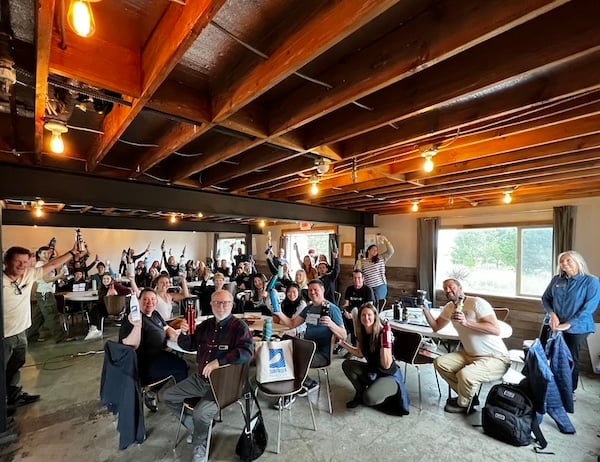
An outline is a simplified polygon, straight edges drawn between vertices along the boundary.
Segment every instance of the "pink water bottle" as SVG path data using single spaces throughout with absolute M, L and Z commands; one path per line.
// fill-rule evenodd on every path
M 386 319 L 384 326 L 383 325 L 382 346 L 384 348 L 392 348 L 392 334 L 391 327 L 388 321 Z

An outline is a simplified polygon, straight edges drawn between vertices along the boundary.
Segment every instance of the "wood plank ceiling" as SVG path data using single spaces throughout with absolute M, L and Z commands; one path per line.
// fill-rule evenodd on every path
M 415 201 L 423 212 L 500 204 L 506 191 L 516 203 L 600 195 L 600 2 L 596 0 L 337 0 L 186 0 L 105 0 L 92 4 L 98 30 L 90 39 L 76 36 L 64 21 L 69 0 L 43 0 L 36 11 L 33 0 L 2 0 L 10 43 L 18 79 L 11 96 L 0 103 L 0 161 L 152 183 L 381 214 L 408 213 Z M 59 98 L 58 87 L 67 85 L 78 106 L 58 115 L 68 120 L 64 155 L 50 153 L 50 134 L 44 127 L 48 99 Z M 95 103 L 111 98 L 116 104 L 99 112 Z M 428 152 L 435 166 L 429 174 L 422 167 Z M 318 181 L 318 195 L 310 193 L 311 175 Z

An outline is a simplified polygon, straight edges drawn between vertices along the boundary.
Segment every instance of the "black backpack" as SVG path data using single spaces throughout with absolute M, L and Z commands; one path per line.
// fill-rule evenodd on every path
M 524 391 L 517 386 L 502 383 L 494 385 L 488 394 L 482 413 L 482 426 L 485 433 L 496 439 L 515 446 L 526 446 L 535 441 L 541 450 L 548 445 L 540 429 L 534 408 L 530 399 Z M 532 437 L 532 431 L 535 437 Z

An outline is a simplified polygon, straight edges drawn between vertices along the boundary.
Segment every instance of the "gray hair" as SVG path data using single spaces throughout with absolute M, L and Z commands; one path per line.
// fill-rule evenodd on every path
M 579 252 L 572 250 L 567 250 L 567 251 L 560 253 L 557 258 L 557 274 L 561 274 L 560 262 L 562 258 L 566 256 L 570 256 L 573 261 L 577 264 L 578 268 L 578 272 L 585 275 L 590 274 L 586 263 L 583 257 Z
M 445 286 L 447 282 L 449 282 L 451 281 L 455 283 L 457 287 L 462 288 L 462 285 L 460 281 L 456 279 L 452 278 L 449 278 L 443 281 L 443 286 Z

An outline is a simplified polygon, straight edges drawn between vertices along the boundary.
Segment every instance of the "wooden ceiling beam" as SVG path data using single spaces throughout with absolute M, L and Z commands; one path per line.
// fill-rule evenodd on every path
M 480 177 L 486 177 L 494 172 L 516 172 L 531 169 L 538 169 L 555 165 L 563 165 L 578 161 L 597 160 L 600 143 L 600 134 L 579 138 L 574 138 L 564 141 L 516 151 L 511 153 L 501 153 L 490 157 L 478 158 L 475 154 L 467 160 L 437 166 L 432 176 L 425 174 L 421 171 L 409 172 L 405 173 L 406 183 L 386 184 L 380 186 L 375 184 L 355 185 L 354 190 L 380 197 L 396 194 L 416 189 L 414 184 L 407 181 L 421 181 L 424 187 L 439 184 L 450 184 L 466 175 L 468 179 L 473 180 Z M 318 202 L 325 204 L 335 204 L 338 199 L 356 198 L 350 185 L 342 195 L 333 190 L 323 191 L 323 199 Z M 490 165 L 495 166 L 491 170 Z
M 175 182 L 183 179 L 209 168 L 213 167 L 222 162 L 230 159 L 262 143 L 262 141 L 257 139 L 236 139 L 235 141 L 229 142 L 223 146 L 210 146 L 215 149 L 206 150 L 203 155 L 193 160 L 181 161 L 172 167 L 171 182 Z M 204 189 L 203 180 L 200 185 Z
M 43 148 L 44 132 L 44 121 L 45 111 L 48 93 L 48 78 L 50 58 L 50 53 L 52 41 L 52 30 L 55 4 L 55 0 L 49 0 L 38 4 L 38 10 L 36 16 L 36 47 L 35 104 L 34 149 L 37 162 L 41 163 L 41 156 Z
M 560 66 L 546 73 L 527 79 L 511 88 L 506 88 L 482 97 L 476 105 L 469 99 L 462 100 L 454 104 L 445 105 L 410 118 L 397 124 L 397 129 L 387 126 L 347 140 L 342 143 L 342 157 L 349 158 L 401 144 L 416 143 L 423 139 L 432 137 L 440 133 L 459 130 L 494 118 L 503 117 L 528 109 L 533 110 L 537 107 L 543 107 L 557 101 L 600 89 L 600 50 L 587 58 L 577 61 L 571 66 Z
M 302 156 L 298 156 L 284 163 L 280 163 L 274 168 L 264 173 L 251 174 L 235 180 L 224 185 L 228 188 L 229 192 L 238 192 L 250 187 L 257 188 L 266 183 L 280 181 L 315 167 L 312 159 Z
M 361 101 L 375 110 L 367 111 L 352 107 L 346 107 L 321 118 L 318 122 L 304 126 L 306 147 L 312 147 L 343 140 L 378 128 L 387 124 L 400 121 L 424 111 L 468 97 L 475 100 L 479 93 L 492 88 L 497 91 L 509 85 L 515 85 L 517 81 L 537 70 L 546 69 L 597 52 L 600 48 L 600 38 L 596 19 L 600 14 L 600 2 L 571 2 L 548 13 L 544 17 L 535 19 L 428 69 L 388 87 Z M 548 47 L 548 43 L 560 43 L 561 47 Z
M 171 155 L 175 151 L 177 151 L 209 130 L 211 126 L 206 124 L 201 126 L 180 123 L 164 135 L 157 141 L 158 147 L 152 148 L 148 151 L 143 153 L 138 157 L 138 161 L 131 172 L 131 177 L 136 178 Z
M 262 153 L 258 154 L 251 151 L 246 154 L 239 162 L 239 164 L 230 170 L 226 170 L 218 166 L 211 168 L 210 172 L 203 173 L 202 187 L 204 188 L 223 183 L 264 168 L 270 168 L 279 163 L 288 160 L 292 157 L 288 151 L 274 150 L 270 152 Z
M 513 188 L 532 184 L 551 183 L 558 183 L 563 181 L 600 175 L 600 160 L 596 159 L 590 161 L 569 163 L 568 166 L 562 165 L 547 167 L 543 169 L 516 171 L 511 174 L 501 172 L 479 176 L 466 174 L 461 180 L 448 184 L 427 185 L 422 188 L 416 188 L 398 193 L 386 194 L 386 201 L 403 200 L 410 201 L 426 199 L 432 197 L 455 195 L 468 195 L 490 190 L 496 190 L 500 193 L 505 190 L 513 190 Z M 334 207 L 341 207 L 349 203 L 354 207 L 363 207 L 377 202 L 376 198 L 361 197 L 357 194 L 352 200 L 336 201 L 320 201 L 314 205 Z
M 333 88 L 325 89 L 307 83 L 295 91 L 279 104 L 271 117 L 271 133 L 280 134 L 300 126 L 389 85 L 476 45 L 563 4 L 565 0 L 554 1 L 536 0 L 531 2 L 495 0 L 477 3 L 458 0 L 447 0 L 438 3 L 435 7 L 426 10 L 394 31 L 355 53 L 350 57 L 323 72 L 316 78 L 330 84 Z
M 213 102 L 214 122 L 222 121 L 241 108 L 264 93 L 314 59 L 326 50 L 338 43 L 377 16 L 395 4 L 399 0 L 363 0 L 359 2 L 352 0 L 340 0 L 327 3 L 314 14 L 310 15 L 303 26 L 284 40 L 271 56 L 249 71 L 239 75 L 223 76 L 222 83 L 216 92 Z
M 198 0 L 184 5 L 169 3 L 164 15 L 147 42 L 141 56 L 141 67 L 142 85 L 140 97 L 134 99 L 130 108 L 116 106 L 110 114 L 104 119 L 102 128 L 103 134 L 97 138 L 89 153 L 88 160 L 88 167 L 91 172 L 105 156 L 166 78 L 201 32 L 212 19 L 225 0 Z

